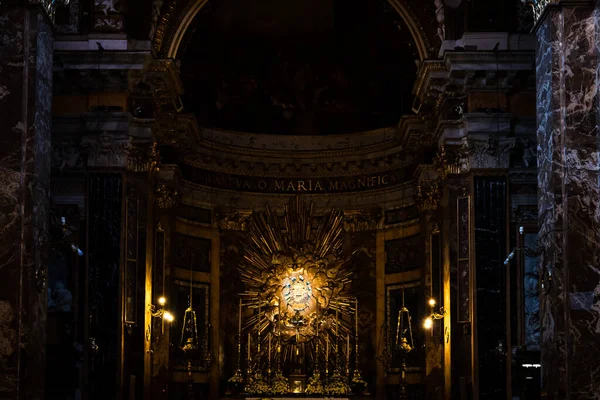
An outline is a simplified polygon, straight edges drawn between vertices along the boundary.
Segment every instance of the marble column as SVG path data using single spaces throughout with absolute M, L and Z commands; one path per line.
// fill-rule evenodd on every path
M 50 138 L 50 114 L 52 91 L 53 38 L 51 28 L 40 9 L 8 4 L 0 9 L 0 107 L 0 390 L 2 399 L 39 399 L 44 398 L 46 300 L 45 274 L 47 262 L 49 212 Z
M 542 279 L 540 313 L 542 322 L 541 345 L 543 392 L 550 399 L 583 399 L 600 398 L 600 240 L 598 97 L 598 74 L 600 34 L 599 9 L 588 2 L 561 2 L 548 8 L 537 28 L 537 113 L 539 212 L 539 238 L 542 253 L 539 266 Z

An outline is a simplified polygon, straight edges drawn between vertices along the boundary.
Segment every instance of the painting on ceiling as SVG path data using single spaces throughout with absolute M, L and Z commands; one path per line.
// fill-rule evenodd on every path
M 403 113 L 409 112 L 412 101 L 411 91 L 416 72 L 416 51 L 412 37 L 395 12 L 388 11 L 380 1 L 296 0 L 283 3 L 270 0 L 257 0 L 250 2 L 224 0 L 206 7 L 196 18 L 183 41 L 178 56 L 182 61 L 181 74 L 186 93 L 183 99 L 187 111 L 196 113 L 200 126 L 256 133 L 291 134 L 337 134 L 367 131 L 396 125 Z

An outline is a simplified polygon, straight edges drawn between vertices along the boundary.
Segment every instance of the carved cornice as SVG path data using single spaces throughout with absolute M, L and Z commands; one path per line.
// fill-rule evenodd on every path
M 252 155 L 264 157 L 285 157 L 292 156 L 297 157 L 301 155 L 306 158 L 352 155 L 371 153 L 397 146 L 410 131 L 414 129 L 414 125 L 402 124 L 398 127 L 389 127 L 366 132 L 356 132 L 351 134 L 302 136 L 286 135 L 259 134 L 203 128 L 199 129 L 199 142 L 204 147 L 220 151 L 225 151 L 231 154 Z M 422 122 L 420 117 L 408 117 L 403 119 Z
M 471 72 L 492 72 L 501 71 L 522 70 L 534 72 L 535 58 L 535 49 L 527 51 L 504 51 L 500 52 L 486 51 L 465 51 L 445 52 L 443 61 L 447 71 L 451 71 L 453 75 L 458 75 L 464 71 Z
M 418 113 L 423 105 L 427 105 L 437 112 L 440 106 L 448 99 L 463 97 L 471 89 L 486 90 L 507 90 L 511 88 L 518 71 L 529 71 L 534 75 L 535 55 L 534 49 L 527 51 L 504 51 L 500 52 L 484 51 L 446 51 L 442 60 L 425 60 L 419 69 L 413 92 L 418 100 L 413 108 Z M 503 72 L 499 76 L 498 72 Z
M 269 177 L 319 177 L 352 176 L 363 174 L 381 173 L 413 165 L 421 147 L 433 144 L 433 134 L 427 135 L 422 130 L 425 126 L 422 117 L 404 118 L 401 129 L 406 135 L 410 134 L 412 142 L 400 144 L 397 128 L 376 131 L 382 136 L 373 147 L 364 148 L 361 134 L 353 135 L 341 135 L 336 138 L 356 144 L 356 148 L 329 149 L 328 141 L 335 143 L 336 137 L 309 138 L 314 142 L 315 151 L 293 150 L 295 141 L 308 141 L 306 137 L 289 137 L 273 135 L 254 135 L 243 133 L 213 131 L 212 141 L 202 139 L 202 130 L 198 125 L 194 114 L 160 113 L 154 121 L 153 132 L 159 144 L 175 147 L 187 165 L 208 171 L 246 176 Z M 275 143 L 288 143 L 291 148 L 287 151 L 278 151 L 239 147 L 237 143 L 260 136 Z M 311 145 L 303 144 L 307 150 Z M 213 138 L 217 133 L 221 137 Z M 266 143 L 260 147 L 267 147 Z
M 446 66 L 442 60 L 425 60 L 421 65 L 419 69 L 416 81 L 414 87 L 414 92 L 417 97 L 423 98 L 424 92 L 429 89 L 429 84 L 433 79 L 437 79 L 441 78 L 445 79 L 448 75 L 448 72 Z
M 301 158 L 295 158 L 283 159 L 277 158 L 266 160 L 254 158 L 237 159 L 233 156 L 225 154 L 204 153 L 200 151 L 185 157 L 185 163 L 195 168 L 213 172 L 252 177 L 285 178 L 316 178 L 353 176 L 383 173 L 412 166 L 419 154 L 414 152 L 403 151 L 370 159 L 357 159 L 348 161 L 332 159 L 321 161 L 305 160 Z

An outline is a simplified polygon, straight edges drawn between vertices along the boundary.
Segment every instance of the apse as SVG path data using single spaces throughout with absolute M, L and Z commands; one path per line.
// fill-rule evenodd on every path
M 183 39 L 178 56 L 181 61 L 181 77 L 185 90 L 183 101 L 186 110 L 195 113 L 201 126 L 254 133 L 289 134 L 335 134 L 367 131 L 397 125 L 401 115 L 409 112 L 412 101 L 411 91 L 416 75 L 416 47 L 409 31 L 397 13 L 387 7 L 385 1 L 352 0 L 348 1 L 328 0 L 295 0 L 283 2 L 268 0 L 239 1 L 225 0 L 206 5 L 196 17 Z

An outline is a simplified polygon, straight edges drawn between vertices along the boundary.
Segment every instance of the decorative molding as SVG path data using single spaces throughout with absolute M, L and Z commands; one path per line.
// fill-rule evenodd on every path
M 374 230 L 378 229 L 381 225 L 382 217 L 381 209 L 378 208 L 371 211 L 367 211 L 363 209 L 359 210 L 344 210 L 344 229 L 348 232 L 354 232 Z
M 458 238 L 457 271 L 458 298 L 457 311 L 457 319 L 459 323 L 471 322 L 471 275 L 470 226 L 471 200 L 470 196 L 466 192 L 466 187 L 462 187 L 460 196 L 457 200 L 457 234 Z
M 163 0 L 152 0 L 152 14 L 151 25 L 149 33 L 149 38 L 151 41 L 154 37 L 154 35 L 158 26 L 159 18 L 161 15 L 161 11 L 163 4 Z
M 449 173 L 452 173 L 449 165 L 447 156 L 444 145 L 442 145 L 433 160 L 433 166 L 440 180 L 444 181 Z
M 125 2 L 120 0 L 94 0 L 93 5 L 93 30 L 107 32 L 119 32 L 123 30 L 124 26 L 124 20 L 125 18 L 122 12 L 122 8 L 125 7 Z
M 180 112 L 183 108 L 179 97 L 183 92 L 183 87 L 180 77 L 180 73 L 178 63 L 174 60 L 158 59 L 154 59 L 142 69 L 130 72 L 128 84 L 131 95 L 135 97 L 145 97 L 152 98 L 156 109 L 161 115 L 171 119 L 173 118 L 170 114 Z
M 417 192 L 415 196 L 415 201 L 418 207 L 421 212 L 430 211 L 436 211 L 438 208 L 441 196 L 440 188 L 437 181 L 430 182 L 426 182 L 427 186 L 417 185 Z
M 250 154 L 246 157 L 242 156 L 236 156 L 236 152 L 231 152 L 225 149 L 217 153 L 199 148 L 196 152 L 185 157 L 184 162 L 192 167 L 216 173 L 224 173 L 248 176 L 278 178 L 310 178 L 352 176 L 376 173 L 384 173 L 399 168 L 412 166 L 419 153 L 414 151 L 400 150 L 393 153 L 383 154 L 367 160 L 358 156 L 354 159 L 347 159 L 333 152 L 326 157 L 324 153 L 315 155 L 323 160 L 307 159 L 305 154 L 290 154 L 286 157 L 277 156 L 273 157 Z M 179 137 L 184 137 L 182 132 Z M 264 160 L 268 157 L 268 162 Z
M 133 146 L 131 148 L 128 159 L 127 171 L 139 173 L 147 172 L 150 179 L 153 179 L 160 172 L 161 162 L 160 154 L 156 141 L 150 146 L 141 145 Z
M 87 163 L 88 167 L 101 168 L 126 168 L 128 165 L 128 156 L 132 146 L 131 142 L 132 138 L 126 135 L 120 135 L 104 133 L 98 136 L 88 136 L 83 138 L 81 146 L 87 154 Z
M 207 147 L 220 146 L 236 151 L 263 153 L 271 155 L 295 154 L 299 151 L 310 152 L 314 155 L 344 152 L 351 153 L 358 151 L 362 153 L 384 148 L 388 149 L 398 141 L 402 130 L 398 127 L 388 127 L 369 131 L 346 134 L 303 136 L 289 135 L 255 134 L 211 128 L 200 128 L 200 137 Z
M 160 117 L 155 122 L 153 130 L 159 144 L 172 146 L 177 149 L 187 152 L 194 148 L 198 137 L 198 128 L 195 116 L 190 114 L 178 114 L 170 112 L 168 113 L 161 113 Z
M 181 198 L 179 191 L 175 188 L 170 187 L 163 184 L 156 187 L 155 192 L 155 197 L 157 206 L 162 209 L 175 208 L 180 204 Z
M 60 171 L 74 169 L 79 169 L 83 167 L 85 162 L 81 153 L 81 138 L 74 138 L 59 137 L 63 135 L 60 135 L 53 134 L 52 146 L 51 169 Z
M 461 146 L 458 153 L 458 165 L 459 173 L 467 173 L 473 169 L 506 169 L 510 167 L 510 150 L 516 147 L 516 138 L 499 138 L 490 134 L 487 139 L 469 137 L 461 139 Z
M 223 210 L 218 211 L 215 213 L 215 217 L 217 224 L 220 229 L 225 230 L 246 231 L 253 211 L 251 210 L 244 210 L 232 209 L 227 211 Z

